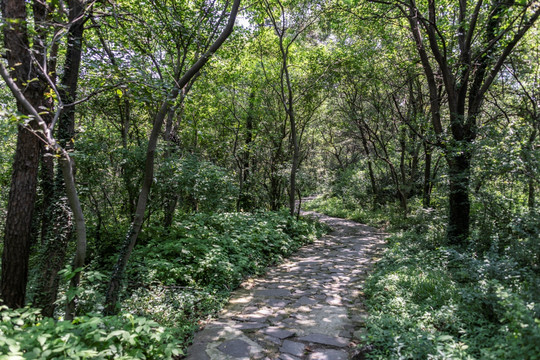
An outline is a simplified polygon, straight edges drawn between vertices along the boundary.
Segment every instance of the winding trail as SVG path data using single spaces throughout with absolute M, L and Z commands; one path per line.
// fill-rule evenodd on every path
M 206 325 L 204 329 L 196 334 L 192 345 L 188 350 L 186 360 L 246 360 L 251 359 L 278 360 L 347 360 L 355 357 L 367 315 L 362 304 L 362 292 L 365 276 L 384 247 L 384 234 L 375 229 L 352 221 L 335 218 L 312 212 L 304 212 L 304 215 L 315 217 L 333 228 L 331 233 L 302 248 L 285 262 L 269 270 L 263 277 L 246 280 L 232 295 L 229 303 L 218 319 Z

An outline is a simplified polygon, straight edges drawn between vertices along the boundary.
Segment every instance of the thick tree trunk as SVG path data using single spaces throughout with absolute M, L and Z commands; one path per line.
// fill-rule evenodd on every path
M 40 155 L 40 145 L 38 137 L 30 130 L 21 127 L 18 133 L 16 151 L 13 165 L 13 169 L 5 228 L 4 243 L 4 249 L 2 257 L 1 297 L 5 305 L 11 308 L 19 308 L 25 305 L 26 288 L 28 276 L 28 265 L 31 236 L 30 232 L 36 195 L 37 177 Z
M 449 170 L 449 216 L 447 233 L 447 237 L 449 244 L 456 245 L 464 245 L 469 236 L 470 222 L 470 206 L 469 191 L 471 159 L 470 149 L 462 152 L 447 154 L 447 161 Z
M 12 175 L 5 226 L 4 239 L 4 250 L 2 256 L 2 278 L 0 283 L 1 295 L 4 304 L 12 308 L 24 307 L 28 274 L 28 264 L 31 239 L 31 228 L 36 196 L 37 179 L 40 157 L 40 139 L 33 131 L 23 126 L 19 126 Z M 44 83 L 40 80 L 28 82 L 38 77 L 32 64 L 27 31 L 27 23 L 26 2 L 14 0 L 3 0 L 0 4 L 4 24 L 3 28 L 5 52 L 11 74 L 19 88 L 24 89 L 24 95 L 34 108 L 41 108 L 43 101 Z M 28 112 L 18 100 L 17 105 L 20 112 L 29 116 Z M 35 122 L 31 121 L 30 125 L 35 127 Z

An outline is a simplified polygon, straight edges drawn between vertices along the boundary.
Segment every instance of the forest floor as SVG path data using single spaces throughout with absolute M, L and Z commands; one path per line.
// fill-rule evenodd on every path
M 228 304 L 217 319 L 207 324 L 195 336 L 192 346 L 188 348 L 186 360 L 246 360 L 251 359 L 278 360 L 341 360 L 362 358 L 360 348 L 364 322 L 367 316 L 363 306 L 363 287 L 364 279 L 384 248 L 384 234 L 376 229 L 352 221 L 335 218 L 312 212 L 302 213 L 314 217 L 330 226 L 333 230 L 328 234 L 301 249 L 283 263 L 269 269 L 263 277 L 247 279 L 232 295 Z

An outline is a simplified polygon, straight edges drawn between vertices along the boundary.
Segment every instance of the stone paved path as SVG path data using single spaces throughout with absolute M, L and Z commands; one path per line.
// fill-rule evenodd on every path
M 356 354 L 366 315 L 362 302 L 362 287 L 367 272 L 383 248 L 383 234 L 373 228 L 353 222 L 310 212 L 305 212 L 332 226 L 333 232 L 302 248 L 285 262 L 269 270 L 265 276 L 248 280 L 232 295 L 230 302 L 217 320 L 210 323 L 201 331 L 196 334 L 192 345 L 188 350 L 186 360 L 246 360 L 250 359 L 279 360 L 341 360 L 352 359 Z

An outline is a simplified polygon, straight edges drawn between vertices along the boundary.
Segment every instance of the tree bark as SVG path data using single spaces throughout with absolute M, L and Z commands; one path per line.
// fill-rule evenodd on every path
M 431 185 L 432 181 L 431 172 L 432 154 L 432 150 L 429 144 L 424 141 L 423 145 L 424 147 L 425 160 L 424 163 L 424 170 L 423 193 L 423 208 L 428 209 L 431 205 Z
M 449 170 L 449 219 L 447 231 L 447 239 L 449 244 L 456 245 L 463 245 L 469 236 L 470 222 L 470 207 L 469 190 L 470 178 L 471 156 L 470 151 L 464 151 L 462 152 L 457 152 L 446 155 Z
M 246 117 L 246 121 L 245 148 L 242 154 L 240 165 L 239 197 L 238 199 L 237 210 L 246 209 L 250 209 L 252 205 L 250 202 L 249 189 L 249 185 L 247 185 L 252 171 L 251 166 L 251 158 L 253 135 L 253 127 L 255 100 L 255 91 L 251 90 L 249 97 L 249 103 L 248 112 Z
M 540 119 L 535 119 L 533 126 L 534 127 L 528 139 L 526 147 L 525 166 L 526 170 L 527 182 L 527 202 L 529 211 L 533 211 L 535 207 L 536 203 L 535 186 L 535 176 L 532 164 L 533 160 L 534 148 L 534 143 L 536 139 L 538 132 L 536 126 L 537 123 L 540 123 Z
M 12 308 L 24 307 L 28 274 L 28 264 L 31 239 L 31 228 L 36 192 L 38 170 L 40 158 L 40 138 L 31 130 L 21 125 L 18 129 L 17 142 L 12 172 L 12 178 L 8 201 L 4 237 L 4 250 L 2 256 L 2 277 L 0 285 L 1 297 L 5 305 Z M 27 30 L 27 23 L 26 2 L 15 0 L 5 0 L 0 3 L 4 25 L 3 29 L 5 52 L 11 74 L 19 88 L 23 88 L 25 97 L 34 108 L 40 108 L 43 104 L 45 85 L 38 77 L 32 61 Z M 25 107 L 17 100 L 18 110 L 25 115 L 31 115 Z M 34 128 L 37 124 L 32 120 L 29 125 Z
M 44 316 L 53 317 L 58 290 L 59 280 L 58 272 L 64 267 L 67 247 L 73 233 L 72 211 L 66 195 L 66 185 L 64 179 L 67 175 L 63 169 L 64 165 L 60 164 L 57 172 L 56 179 L 52 196 L 48 200 L 49 204 L 47 212 L 50 219 L 49 223 L 52 229 L 46 232 L 48 234 L 43 252 L 34 302 L 35 306 L 41 308 Z M 69 17 L 70 25 L 67 35 L 66 56 L 62 78 L 58 91 L 63 104 L 69 104 L 75 102 L 77 89 L 82 52 L 82 43 L 85 21 L 82 4 L 77 0 L 69 0 Z M 68 106 L 61 110 L 58 123 L 57 138 L 61 147 L 68 150 L 74 146 L 72 140 L 75 135 L 75 106 Z M 65 315 L 72 315 L 73 309 Z

